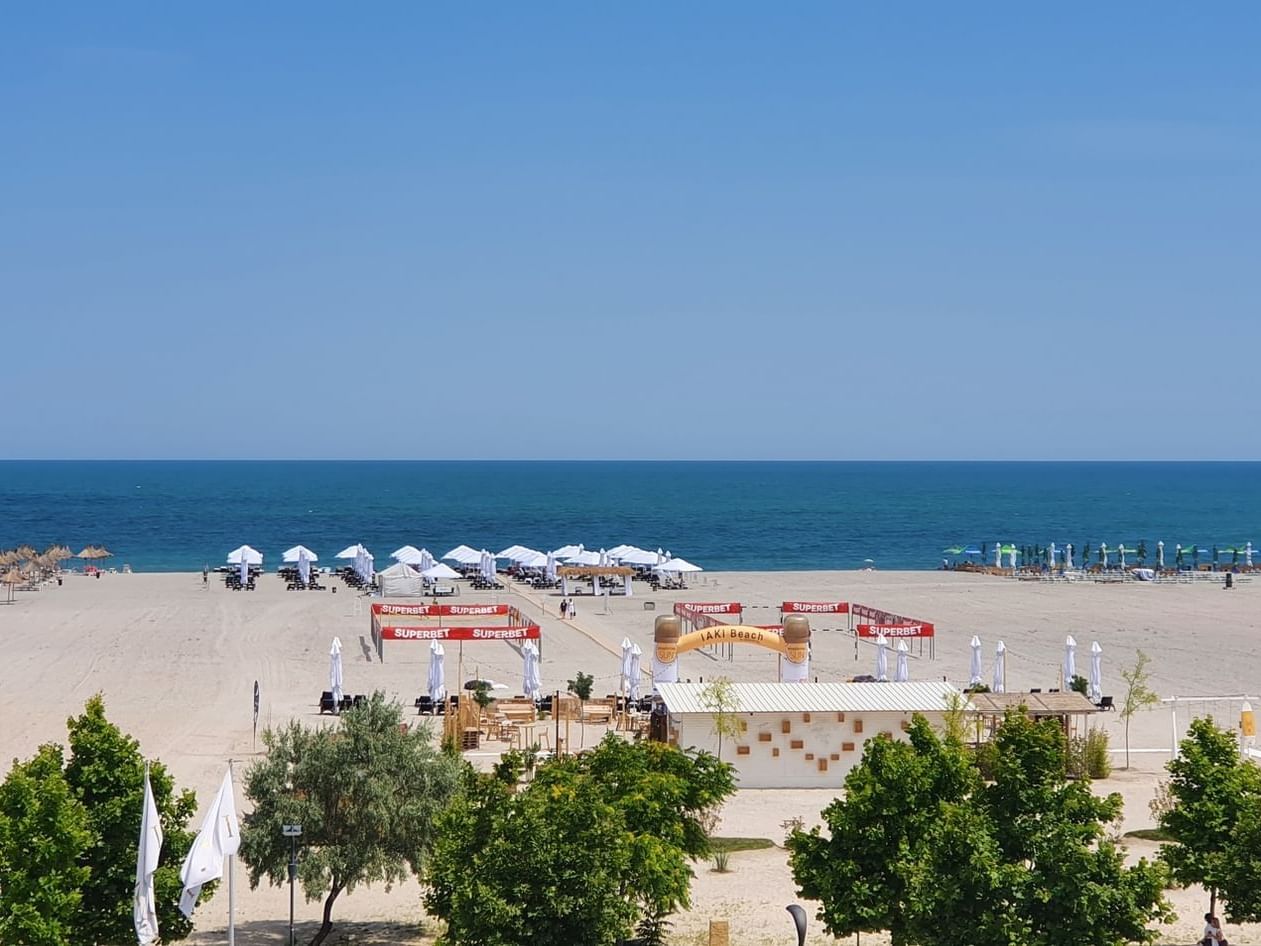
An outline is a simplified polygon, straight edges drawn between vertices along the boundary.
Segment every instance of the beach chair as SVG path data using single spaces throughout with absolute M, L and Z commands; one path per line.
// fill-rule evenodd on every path
M 367 695 L 359 694 L 353 697 L 351 704 L 352 706 L 357 707 L 362 706 L 367 704 L 368 700 Z
M 434 706 L 432 698 L 427 695 L 417 697 L 415 704 L 417 711 L 417 715 L 434 714 Z
M 319 711 L 321 714 L 334 712 L 335 709 L 332 691 L 323 691 L 319 701 Z
M 1098 706 L 1096 707 L 1101 711 L 1115 711 L 1114 697 L 1110 695 L 1101 696 Z

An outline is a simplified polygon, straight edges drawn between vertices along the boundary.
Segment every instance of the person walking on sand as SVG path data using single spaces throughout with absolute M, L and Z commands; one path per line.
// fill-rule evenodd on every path
M 560 603 L 560 615 L 562 619 L 566 618 L 568 611 L 568 600 L 563 597 Z

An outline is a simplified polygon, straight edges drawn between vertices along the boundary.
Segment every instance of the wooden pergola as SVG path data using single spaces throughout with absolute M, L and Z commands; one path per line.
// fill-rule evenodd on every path
M 634 570 L 626 566 L 567 566 L 559 566 L 556 570 L 557 576 L 573 578 L 609 577 L 626 577 L 634 574 Z
M 1067 738 L 1078 735 L 1078 728 L 1084 726 L 1089 716 L 1100 711 L 1086 696 L 1075 691 L 1064 692 L 992 693 L 972 693 L 967 695 L 971 708 L 970 713 L 977 718 L 979 724 L 984 724 L 987 731 L 991 734 L 1008 711 L 1021 711 L 1034 720 L 1053 718 L 1059 721 Z

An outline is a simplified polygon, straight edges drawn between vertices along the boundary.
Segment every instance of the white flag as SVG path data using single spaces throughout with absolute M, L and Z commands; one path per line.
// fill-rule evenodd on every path
M 206 813 L 200 830 L 192 845 L 182 866 L 180 875 L 184 885 L 180 903 L 181 912 L 187 917 L 191 917 L 204 883 L 222 878 L 224 857 L 235 855 L 239 847 L 239 827 L 236 812 L 230 768 L 225 776 L 213 803 Z
M 159 933 L 156 912 L 156 901 L 153 886 L 153 875 L 158 866 L 163 838 L 162 828 L 150 785 L 147 765 L 144 780 L 144 799 L 139 838 L 136 877 L 134 892 L 133 921 L 140 946 L 147 946 L 157 940 Z

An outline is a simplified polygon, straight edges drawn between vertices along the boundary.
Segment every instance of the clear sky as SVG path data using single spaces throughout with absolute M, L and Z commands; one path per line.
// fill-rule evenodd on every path
M 0 457 L 1088 458 L 1261 458 L 1261 5 L 1239 4 L 747 4 L 727 3 L 99 3 L 10 5 L 0 35 L 0 374 L 7 392 Z

